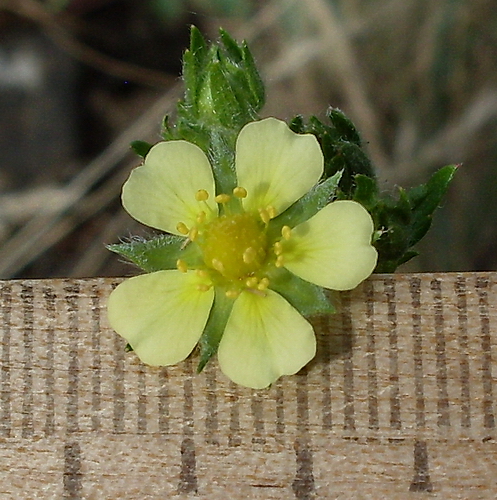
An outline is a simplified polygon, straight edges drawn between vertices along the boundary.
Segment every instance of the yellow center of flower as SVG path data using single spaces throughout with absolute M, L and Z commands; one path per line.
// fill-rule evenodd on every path
M 270 283 L 267 274 L 267 266 L 283 267 L 284 263 L 284 251 L 282 242 L 290 238 L 290 229 L 287 225 L 282 228 L 282 238 L 274 242 L 268 241 L 267 230 L 269 222 L 277 216 L 275 208 L 271 206 L 259 209 L 257 213 L 247 213 L 242 210 L 233 214 L 228 206 L 232 200 L 232 195 L 220 194 L 215 197 L 216 204 L 224 205 L 224 214 L 214 218 L 207 216 L 208 211 L 212 216 L 212 209 L 206 205 L 206 211 L 200 211 L 196 218 L 197 225 L 188 228 L 182 221 L 177 224 L 177 230 L 200 248 L 205 268 L 197 268 L 197 274 L 211 282 L 199 284 L 197 288 L 202 291 L 208 290 L 216 283 L 226 287 L 226 296 L 236 298 L 244 290 L 263 295 Z M 247 196 L 247 191 L 242 187 L 235 187 L 232 194 L 235 198 L 242 199 Z M 195 196 L 197 201 L 206 201 L 209 197 L 208 191 L 200 189 Z M 188 272 L 188 266 L 185 261 L 178 259 L 176 268 L 184 273 Z
M 217 218 L 205 226 L 203 240 L 200 244 L 203 254 L 204 261 L 207 266 L 217 271 L 227 279 L 239 279 L 254 273 L 263 265 L 266 255 L 267 242 L 264 227 L 256 217 L 247 213 L 241 213 L 232 215 L 224 215 Z

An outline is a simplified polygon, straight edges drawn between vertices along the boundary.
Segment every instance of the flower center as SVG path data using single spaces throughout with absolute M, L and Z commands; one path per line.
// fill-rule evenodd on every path
M 248 213 L 240 213 L 231 215 L 222 215 L 204 226 L 203 239 L 199 243 L 203 253 L 203 258 L 206 266 L 215 270 L 228 279 L 239 279 L 250 275 L 260 269 L 264 262 L 267 250 L 267 243 L 266 234 L 260 219 Z

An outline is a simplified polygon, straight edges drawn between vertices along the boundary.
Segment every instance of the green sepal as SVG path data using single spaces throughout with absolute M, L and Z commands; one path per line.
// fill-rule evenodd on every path
M 411 188 L 408 192 L 408 197 L 412 212 L 411 232 L 410 245 L 414 245 L 422 239 L 431 225 L 432 219 L 432 215 L 441 203 L 456 172 L 458 166 L 450 165 L 442 168 L 435 172 L 426 184 Z
M 341 189 L 348 197 L 355 186 L 354 179 L 357 174 L 363 174 L 374 179 L 374 169 L 368 156 L 363 148 L 360 136 L 356 128 L 341 110 L 331 107 L 326 114 L 331 124 L 324 123 L 315 116 L 311 116 L 306 124 L 302 116 L 297 116 L 291 120 L 289 126 L 295 132 L 301 134 L 310 133 L 316 136 L 323 152 L 324 160 L 324 178 L 332 176 L 338 171 L 343 170 L 343 174 L 340 183 Z
M 337 134 L 341 139 L 355 144 L 361 146 L 362 141 L 361 140 L 360 135 L 354 124 L 352 122 L 345 114 L 345 113 L 338 108 L 329 108 L 326 114 L 330 120 Z
M 182 74 L 185 86 L 184 98 L 178 103 L 176 124 L 172 126 L 167 125 L 163 129 L 163 135 L 166 140 L 183 139 L 196 144 L 209 154 L 211 132 L 224 134 L 233 149 L 235 140 L 239 131 L 245 124 L 258 118 L 258 112 L 264 104 L 264 87 L 251 54 L 245 42 L 239 44 L 225 30 L 220 30 L 220 40 L 208 45 L 196 27 L 192 26 L 190 38 L 190 48 L 184 52 Z
M 341 171 L 334 174 L 333 176 L 318 184 L 281 214 L 271 221 L 269 229 L 271 233 L 269 237 L 273 237 L 280 233 L 282 227 L 286 225 L 292 228 L 306 221 L 314 215 L 331 201 L 336 194 L 342 174 Z
M 198 374 L 202 371 L 210 359 L 216 354 L 226 326 L 232 310 L 234 302 L 232 298 L 227 297 L 224 289 L 216 286 L 214 301 L 209 316 L 208 320 L 199 341 L 198 346 L 200 350 L 200 359 L 197 368 Z
M 352 199 L 364 205 L 374 218 L 375 230 L 382 234 L 373 240 L 378 253 L 378 262 L 375 273 L 393 273 L 399 265 L 405 263 L 418 254 L 412 249 L 423 237 L 431 226 L 434 213 L 439 206 L 454 176 L 457 166 L 450 165 L 442 168 L 433 174 L 427 183 L 408 190 L 398 188 L 396 197 L 386 194 L 380 194 L 375 180 L 363 175 L 356 176 L 354 180 L 354 188 Z
M 353 196 L 353 200 L 363 205 L 367 210 L 372 211 L 375 207 L 378 202 L 378 188 L 376 180 L 372 178 L 365 175 L 357 175 L 354 179 L 355 184 L 355 188 Z
M 270 288 L 282 296 L 296 309 L 304 316 L 309 316 L 321 314 L 332 314 L 337 311 L 328 298 L 324 289 L 300 278 L 284 268 L 274 268 L 270 273 L 269 277 L 270 283 Z
M 139 140 L 135 140 L 130 143 L 130 146 L 134 153 L 143 158 L 148 154 L 153 145 L 145 141 Z
M 195 245 L 190 243 L 185 247 L 186 238 L 173 235 L 164 234 L 155 237 L 149 240 L 135 239 L 117 244 L 108 245 L 107 249 L 124 257 L 140 268 L 147 272 L 153 272 L 177 268 L 177 260 L 181 259 L 189 265 L 194 266 L 200 259 L 199 252 Z
M 235 154 L 234 148 L 229 145 L 230 140 L 226 138 L 226 134 L 219 134 L 214 129 L 211 133 L 209 157 L 212 168 L 216 189 L 216 193 L 231 193 L 234 187 L 236 187 Z

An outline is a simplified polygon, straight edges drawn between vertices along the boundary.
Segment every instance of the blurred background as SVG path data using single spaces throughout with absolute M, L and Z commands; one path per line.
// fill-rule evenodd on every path
M 131 169 L 140 162 L 127 147 L 133 139 L 158 141 L 162 116 L 173 111 L 181 90 L 181 56 L 188 43 L 190 24 L 196 24 L 208 38 L 216 38 L 220 25 L 236 38 L 248 40 L 267 87 L 267 104 L 262 114 L 287 119 L 298 113 L 323 117 L 329 105 L 345 110 L 362 133 L 384 189 L 391 190 L 397 185 L 409 187 L 426 181 L 437 168 L 452 163 L 463 163 L 443 205 L 436 215 L 432 229 L 419 248 L 422 254 L 399 271 L 445 271 L 494 270 L 497 266 L 497 9 L 491 0 L 43 0 L 0 0 L 0 278 L 25 277 L 83 277 L 133 274 L 134 270 L 105 248 L 105 244 L 118 242 L 120 237 L 151 232 L 134 222 L 122 209 L 119 199 L 120 190 Z

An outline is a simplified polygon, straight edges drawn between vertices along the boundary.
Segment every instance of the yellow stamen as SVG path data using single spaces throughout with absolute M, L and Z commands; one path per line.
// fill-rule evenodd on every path
M 203 269 L 197 269 L 196 271 L 196 275 L 200 277 L 205 278 L 209 277 L 209 272 L 207 270 Z
M 213 285 L 210 285 L 201 283 L 196 285 L 196 289 L 199 291 L 204 292 L 208 291 L 211 287 Z
M 176 228 L 180 234 L 185 235 L 185 236 L 188 235 L 189 231 L 188 227 L 183 222 L 179 222 L 176 226 Z
M 216 203 L 221 204 L 225 204 L 229 202 L 230 198 L 230 196 L 226 194 L 220 194 L 215 197 L 215 199 Z
M 268 224 L 270 220 L 270 216 L 267 210 L 259 208 L 259 213 L 260 217 L 264 223 L 265 224 L 267 225 Z
M 176 262 L 176 265 L 177 269 L 183 273 L 186 273 L 188 269 L 186 262 L 180 259 L 179 258 Z
M 248 247 L 244 252 L 242 256 L 243 262 L 247 264 L 253 263 L 256 258 L 257 254 L 257 250 L 252 247 Z
M 258 283 L 258 279 L 255 277 L 248 277 L 246 281 L 246 286 L 250 288 L 254 288 L 256 287 Z
M 261 291 L 263 291 L 267 289 L 269 285 L 269 280 L 267 277 L 263 277 L 265 278 L 262 278 L 257 286 L 257 289 Z
M 275 242 L 273 248 L 275 255 L 279 256 L 280 255 L 283 253 L 283 246 L 281 242 L 280 241 L 276 241 L 278 242 Z
M 191 241 L 195 241 L 195 240 L 198 235 L 198 231 L 197 227 L 192 227 L 189 232 L 188 236 Z
M 205 222 L 206 218 L 206 212 L 202 211 L 198 213 L 196 220 L 198 224 L 202 224 Z
M 202 189 L 199 189 L 195 195 L 195 199 L 198 201 L 205 201 L 209 198 L 209 194 L 206 190 Z
M 288 241 L 290 239 L 291 235 L 291 228 L 288 226 L 286 225 L 282 227 L 281 232 L 282 235 L 284 239 Z
M 279 255 L 276 260 L 275 262 L 275 266 L 279 268 L 284 266 L 284 260 L 282 255 Z
M 214 258 L 214 259 L 211 260 L 212 266 L 213 268 L 221 273 L 223 273 L 225 269 L 223 263 L 219 260 Z
M 245 188 L 238 186 L 233 189 L 233 195 L 238 198 L 246 198 L 247 196 L 247 192 Z
M 270 218 L 270 219 L 274 219 L 276 217 L 277 213 L 275 207 L 270 205 L 270 206 L 267 207 L 266 210 Z
M 240 294 L 241 293 L 237 290 L 232 289 L 226 291 L 225 294 L 227 298 L 236 299 Z

